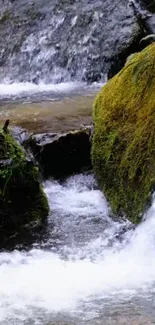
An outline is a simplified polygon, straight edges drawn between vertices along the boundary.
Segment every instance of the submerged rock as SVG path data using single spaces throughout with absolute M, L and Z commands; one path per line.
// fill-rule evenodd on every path
M 104 192 L 112 207 L 114 212 L 121 215 L 126 214 L 131 221 L 138 222 L 146 207 L 150 204 L 152 191 L 155 189 L 155 95 L 155 42 L 141 52 L 136 54 L 128 61 L 123 69 L 103 87 L 95 101 L 94 110 L 95 131 L 94 133 L 92 151 L 92 160 L 95 172 L 101 188 Z
M 47 217 L 49 210 L 47 199 L 40 184 L 38 168 L 34 166 L 33 162 L 26 159 L 25 153 L 13 138 L 8 132 L 4 133 L 0 128 L 0 226 L 1 234 L 0 243 L 8 241 L 10 236 L 15 236 L 22 230 L 30 227 L 32 229 L 40 226 L 43 221 Z
M 24 145 L 26 148 L 30 148 L 35 158 L 39 163 L 42 172 L 45 178 L 49 176 L 53 176 L 57 178 L 66 176 L 75 173 L 86 170 L 91 168 L 91 164 L 90 155 L 91 145 L 90 140 L 92 127 L 86 127 L 80 130 L 71 131 L 67 133 L 62 134 L 50 133 L 31 135 L 29 139 L 26 140 Z

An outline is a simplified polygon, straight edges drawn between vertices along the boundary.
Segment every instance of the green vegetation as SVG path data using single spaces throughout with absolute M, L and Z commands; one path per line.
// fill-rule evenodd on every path
M 141 216 L 150 202 L 151 198 L 151 194 L 155 187 L 155 44 L 153 43 L 141 52 L 136 54 L 128 61 L 123 69 L 102 88 L 95 101 L 94 108 L 94 113 L 95 129 L 92 150 L 92 159 L 95 173 L 100 185 L 111 205 L 114 212 L 121 215 L 126 214 L 130 220 L 136 223 L 139 222 Z
M 0 19 L 0 23 L 4 23 L 8 21 L 9 19 L 10 21 L 11 15 L 11 14 L 9 10 L 5 10 L 3 14 L 1 15 Z
M 38 168 L 35 167 L 32 162 L 26 159 L 25 153 L 22 149 L 8 132 L 6 134 L 0 129 L 0 226 L 3 230 L 7 229 L 16 230 L 16 231 L 23 227 L 31 225 L 33 226 L 38 225 L 47 217 L 49 210 L 48 203 L 46 197 L 40 184 Z

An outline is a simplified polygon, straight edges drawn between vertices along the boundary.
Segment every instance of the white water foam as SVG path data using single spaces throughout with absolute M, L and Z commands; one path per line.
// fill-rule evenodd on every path
M 64 82 L 56 84 L 49 84 L 41 83 L 37 84 L 28 82 L 24 83 L 15 83 L 9 84 L 11 83 L 6 83 L 0 84 L 0 97 L 10 98 L 12 96 L 24 97 L 26 96 L 31 97 L 31 95 L 42 93 L 46 94 L 47 93 L 52 93 L 61 95 L 70 93 L 74 91 L 81 91 L 89 89 L 93 91 L 94 88 L 99 89 L 101 86 L 101 84 L 95 83 L 91 85 L 87 85 L 86 83 L 74 82 Z
M 43 92 L 49 92 L 53 91 L 60 92 L 72 90 L 81 86 L 81 84 L 70 82 L 66 83 L 54 84 L 46 84 L 42 83 L 36 84 L 27 82 L 25 83 L 20 83 L 4 84 L 0 84 L 0 95 L 3 96 L 20 94 L 27 93 L 27 94 Z
M 55 180 L 55 182 L 47 181 L 45 184 L 45 190 L 49 200 L 52 210 L 58 211 L 65 216 L 66 212 L 70 215 L 74 215 L 74 217 L 82 215 L 88 217 L 88 218 L 95 214 L 99 215 L 100 214 L 104 214 L 105 218 L 108 216 L 109 207 L 108 206 L 106 200 L 99 190 L 97 189 L 94 190 L 94 177 L 91 175 L 79 175 L 69 178 L 65 183 L 61 184 Z
M 155 200 L 148 212 L 144 222 L 137 227 L 135 231 L 127 232 L 123 242 L 117 240 L 110 246 L 105 244 L 107 239 L 106 230 L 105 233 L 89 243 L 83 244 L 83 248 L 86 253 L 86 257 L 81 260 L 78 247 L 76 254 L 69 253 L 66 260 L 49 250 L 33 249 L 28 252 L 23 252 L 15 251 L 11 253 L 0 253 L 0 321 L 2 322 L 6 320 L 21 319 L 20 324 L 24 324 L 24 320 L 31 316 L 35 319 L 37 313 L 37 309 L 42 308 L 47 312 L 75 311 L 80 302 L 88 302 L 91 306 L 91 302 L 94 298 L 121 297 L 128 297 L 139 293 L 143 294 L 154 290 L 155 276 Z M 67 210 L 74 215 L 79 208 L 87 206 L 89 213 L 94 215 L 94 206 L 98 206 L 97 211 L 100 212 L 103 208 L 107 220 L 109 210 L 106 202 L 101 193 L 90 186 L 86 184 L 82 193 L 81 176 L 70 180 L 63 186 L 59 186 L 59 191 L 54 194 L 54 186 L 58 190 L 58 184 L 50 182 L 46 183 L 46 191 L 50 197 L 50 201 L 51 207 L 58 208 L 58 213 Z M 109 225 L 113 234 L 118 230 L 120 224 L 109 219 Z M 93 260 L 90 256 L 90 249 L 93 254 Z M 83 183 L 87 180 L 85 175 L 85 181 L 83 178 Z M 89 176 L 86 177 L 88 182 Z M 102 246 L 103 252 L 100 249 Z

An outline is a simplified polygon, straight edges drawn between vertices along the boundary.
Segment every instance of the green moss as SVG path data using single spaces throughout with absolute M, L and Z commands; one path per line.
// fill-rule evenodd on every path
M 1 159 L 10 158 L 16 160 L 23 160 L 25 158 L 25 154 L 23 150 L 17 143 L 10 134 L 9 132 L 5 133 L 1 130 L 0 131 L 0 140 L 1 138 L 0 149 L 1 151 L 0 151 Z
M 3 14 L 1 15 L 0 19 L 0 23 L 4 23 L 10 20 L 11 16 L 11 14 L 9 10 L 5 10 Z
M 38 168 L 34 166 L 32 162 L 27 160 L 25 154 L 23 150 L 13 138 L 9 133 L 5 133 L 0 129 L 0 225 L 1 229 L 10 229 L 13 231 L 21 228 L 31 224 L 38 224 L 47 217 L 49 210 L 47 199 L 40 184 Z
M 94 108 L 94 113 L 95 129 L 92 150 L 92 159 L 95 173 L 98 179 L 100 185 L 112 206 L 114 212 L 121 214 L 125 214 L 134 222 L 138 222 L 140 217 L 151 200 L 151 194 L 155 185 L 155 88 L 155 44 L 153 43 L 141 52 L 134 55 L 127 63 L 123 69 L 102 88 L 95 101 Z
M 0 159 L 1 163 L 0 174 L 1 193 L 5 194 L 6 186 L 9 185 L 9 180 L 11 180 L 11 178 L 13 171 L 17 166 L 18 165 L 23 163 L 25 159 L 25 154 L 21 147 L 20 147 L 9 133 L 4 133 L 1 129 L 0 131 Z

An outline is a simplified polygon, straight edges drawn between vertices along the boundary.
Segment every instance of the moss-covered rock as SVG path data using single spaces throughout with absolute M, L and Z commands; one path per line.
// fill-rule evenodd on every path
M 114 212 L 121 214 L 126 214 L 131 221 L 138 222 L 140 217 L 150 202 L 151 198 L 151 194 L 155 185 L 155 42 L 141 52 L 134 55 L 127 63 L 121 71 L 104 86 L 96 98 L 94 106 L 94 113 L 95 129 L 92 150 L 92 159 L 95 173 L 98 179 L 100 185 L 111 205 Z
M 45 195 L 39 181 L 39 174 L 38 170 L 31 161 L 27 160 L 24 152 L 11 135 L 8 132 L 4 133 L 0 128 L 0 226 L 1 234 L 0 241 L 4 239 L 4 237 L 11 236 L 25 228 L 30 227 L 38 227 L 47 216 L 49 211 L 48 203 Z

